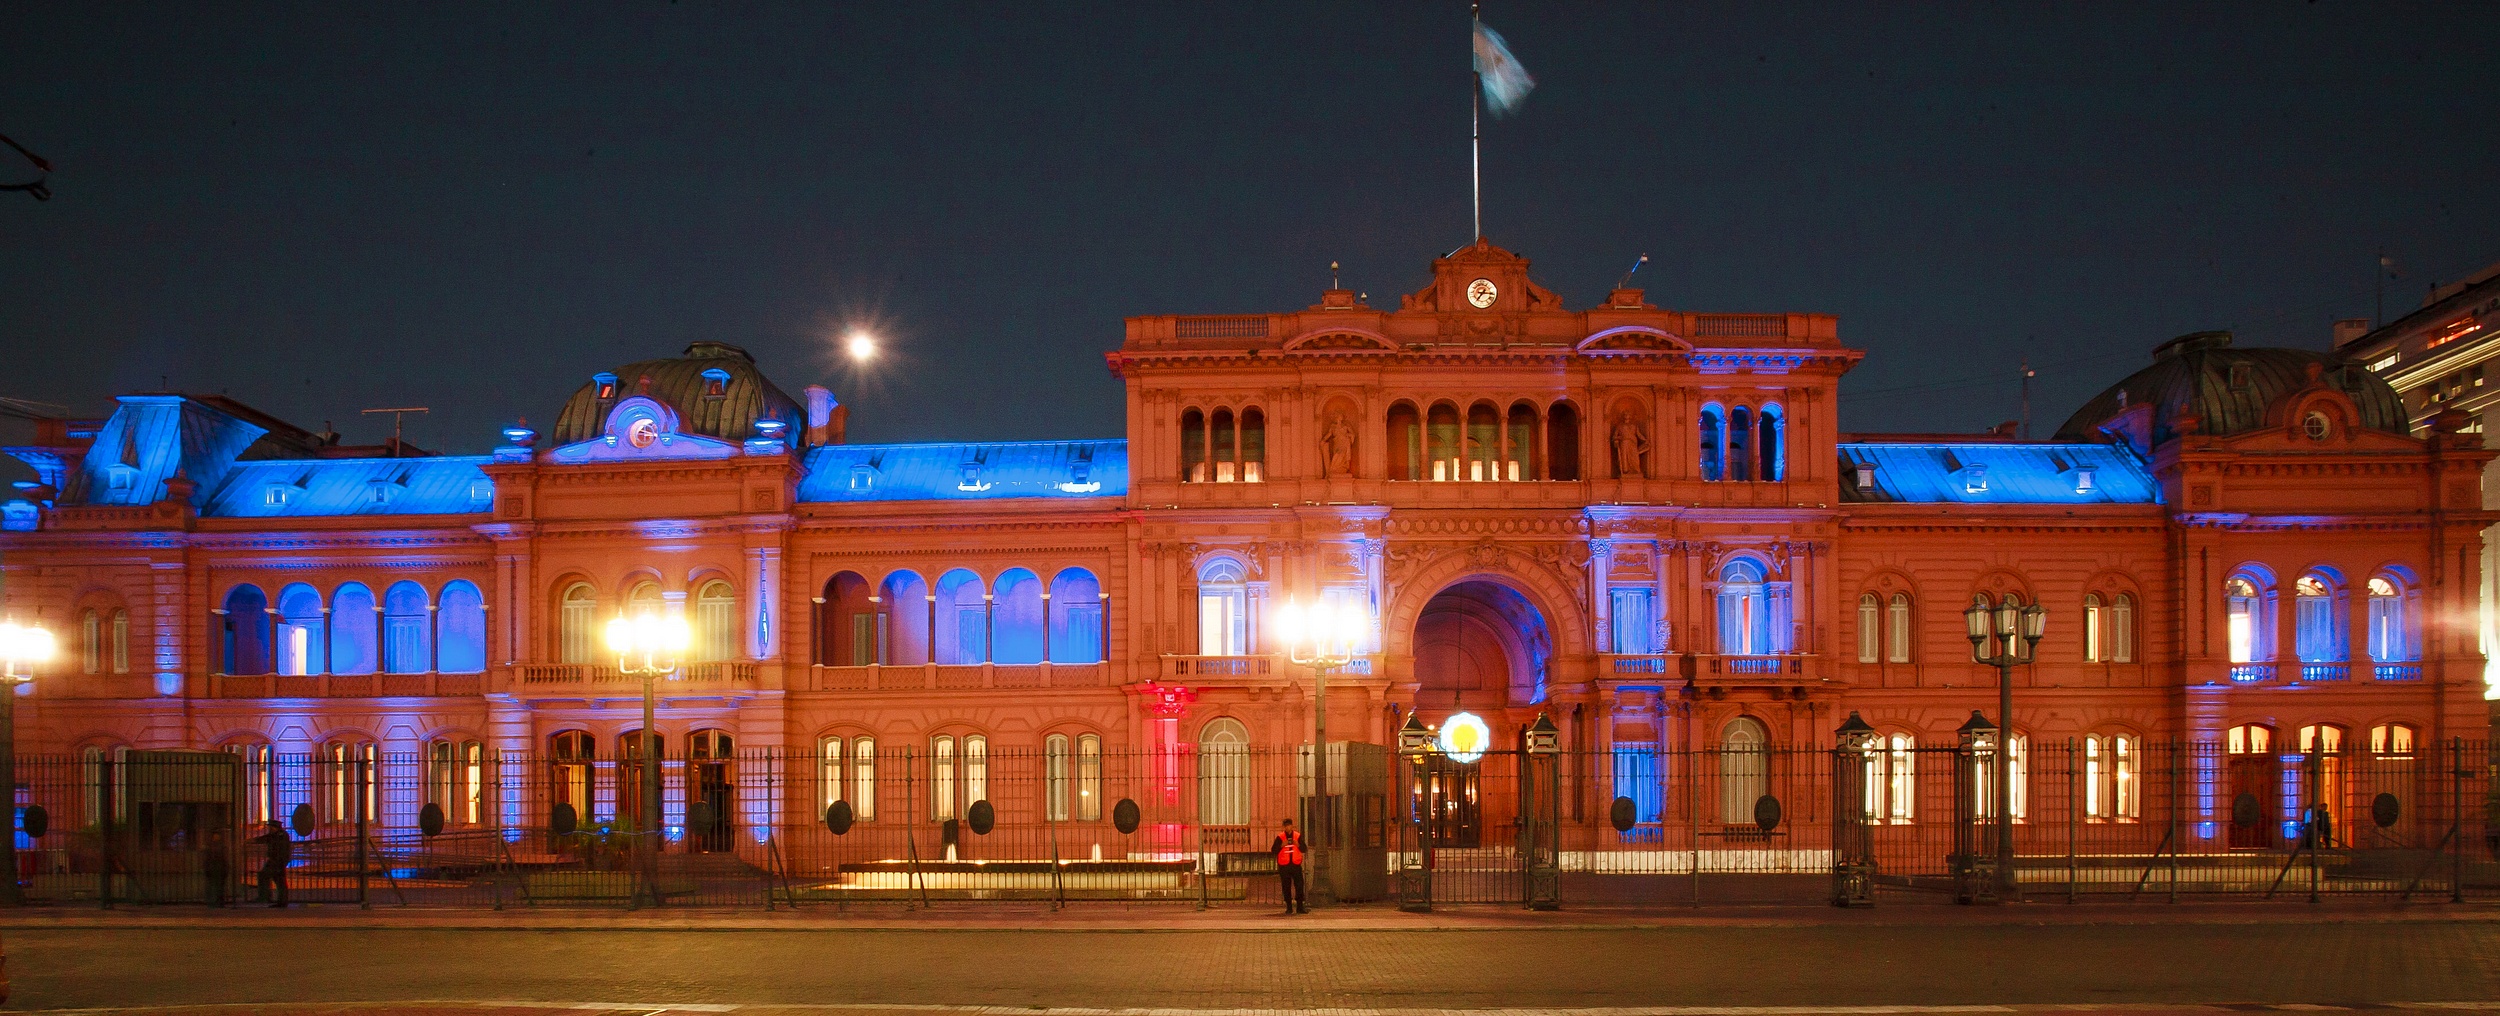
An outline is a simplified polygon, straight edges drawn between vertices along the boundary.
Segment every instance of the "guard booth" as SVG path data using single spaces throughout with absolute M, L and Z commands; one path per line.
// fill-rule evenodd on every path
M 1339 741 L 1327 745 L 1325 787 L 1314 782 L 1308 747 L 1304 747 L 1297 769 L 1301 819 L 1308 840 L 1326 850 L 1321 875 L 1326 885 L 1312 887 L 1335 901 L 1358 902 L 1381 899 L 1387 893 L 1389 748 L 1381 745 Z
M 127 822 L 111 839 L 113 869 L 124 876 L 113 897 L 136 902 L 210 902 L 215 894 L 214 876 L 221 872 L 227 896 L 233 895 L 242 833 L 237 824 L 243 795 L 241 758 L 233 753 L 208 750 L 152 750 L 127 752 L 114 781 L 127 807 L 120 810 Z

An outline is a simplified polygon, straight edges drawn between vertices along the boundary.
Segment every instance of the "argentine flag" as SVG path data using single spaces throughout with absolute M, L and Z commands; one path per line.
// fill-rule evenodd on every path
M 1474 26 L 1474 68 L 1479 77 L 1486 100 L 1496 116 L 1506 115 L 1518 107 L 1535 85 L 1533 78 L 1511 54 L 1501 35 L 1479 23 Z

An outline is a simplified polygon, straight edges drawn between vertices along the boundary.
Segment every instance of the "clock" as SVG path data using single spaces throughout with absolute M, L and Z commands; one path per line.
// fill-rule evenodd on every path
M 1491 307 L 1498 297 L 1499 291 L 1495 283 L 1487 278 L 1478 278 L 1469 283 L 1466 290 L 1467 301 L 1476 308 L 1483 309 Z

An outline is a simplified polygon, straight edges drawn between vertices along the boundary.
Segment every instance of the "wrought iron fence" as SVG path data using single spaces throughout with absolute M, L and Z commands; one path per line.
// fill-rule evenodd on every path
M 133 751 L 19 758 L 19 880 L 32 900 L 55 903 L 252 903 L 278 844 L 288 902 L 397 906 L 966 906 L 1000 902 L 1273 907 L 1279 899 L 1270 842 L 1288 817 L 1308 831 L 1314 899 L 1442 904 L 1686 906 L 1973 898 L 1990 895 L 1998 876 L 1994 754 L 1982 749 L 1880 744 L 1861 750 L 1752 748 L 1403 757 L 1379 745 L 1335 744 L 1318 764 L 1308 749 L 1104 753 L 1091 739 L 1007 750 L 968 738 L 902 747 L 831 741 L 821 753 L 756 750 L 664 756 L 656 768 L 659 804 L 650 820 L 640 759 L 492 753 Z M 2008 761 L 2014 887 L 2027 899 L 2309 897 L 2336 892 L 2447 899 L 2500 895 L 2490 747 L 2466 742 L 2293 752 L 2103 738 L 2017 744 Z

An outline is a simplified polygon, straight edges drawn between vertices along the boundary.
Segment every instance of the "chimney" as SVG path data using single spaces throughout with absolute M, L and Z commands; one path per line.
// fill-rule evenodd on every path
M 2372 329 L 2369 319 L 2354 318 L 2335 321 L 2332 326 L 2332 348 L 2340 350 L 2345 346 L 2367 335 Z
M 804 391 L 806 422 L 805 443 L 810 447 L 843 443 L 848 407 L 841 406 L 830 391 L 822 386 L 810 385 Z

